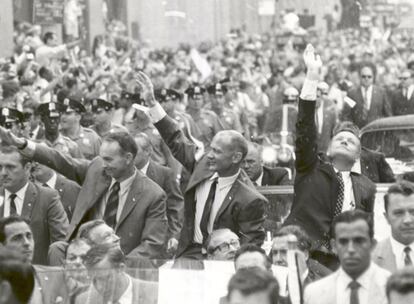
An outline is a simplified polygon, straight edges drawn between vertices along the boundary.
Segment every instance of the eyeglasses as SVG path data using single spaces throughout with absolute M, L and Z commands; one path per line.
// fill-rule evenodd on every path
M 361 78 L 364 79 L 370 79 L 374 77 L 371 75 L 361 75 Z
M 214 248 L 213 251 L 214 252 L 218 250 L 222 251 L 226 251 L 230 250 L 230 247 L 237 248 L 240 246 L 240 243 L 238 239 L 234 239 L 229 242 L 225 242 Z

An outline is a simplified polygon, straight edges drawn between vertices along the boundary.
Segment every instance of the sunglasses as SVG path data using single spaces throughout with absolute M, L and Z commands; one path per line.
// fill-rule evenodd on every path
M 374 77 L 370 75 L 369 75 L 362 75 L 361 78 L 364 79 L 370 79 Z

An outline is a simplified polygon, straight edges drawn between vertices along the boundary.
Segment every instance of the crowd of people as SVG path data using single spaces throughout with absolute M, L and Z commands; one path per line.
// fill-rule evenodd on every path
M 414 113 L 414 38 L 409 32 L 348 30 L 335 30 L 322 37 L 309 31 L 306 35 L 277 31 L 261 35 L 249 35 L 241 30 L 235 30 L 218 43 L 203 43 L 197 47 L 183 44 L 174 49 L 158 49 L 124 38 L 122 25 L 111 23 L 106 34 L 95 38 L 90 55 L 76 39 L 59 46 L 56 33 L 43 32 L 40 26 L 23 24 L 16 27 L 14 56 L 1 59 L 0 166 L 1 195 L 0 212 L 0 303 L 158 303 L 164 291 L 157 282 L 166 266 L 172 271 L 208 269 L 208 262 L 232 261 L 232 275 L 227 286 L 227 295 L 216 300 L 222 303 L 351 303 L 412 303 L 414 299 L 414 184 L 395 176 L 380 147 L 375 151 L 361 145 L 360 129 L 378 118 Z M 282 224 L 268 232 L 265 222 L 269 214 L 269 201 L 261 192 L 262 186 L 293 185 L 294 195 L 289 214 Z M 373 219 L 376 189 L 375 183 L 392 183 L 384 198 L 385 215 L 391 231 L 391 237 L 376 243 Z M 266 153 L 268 145 L 281 147 L 271 160 Z

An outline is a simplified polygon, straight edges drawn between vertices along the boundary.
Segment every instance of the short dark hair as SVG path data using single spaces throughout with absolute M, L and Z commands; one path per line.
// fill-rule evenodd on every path
M 101 225 L 106 224 L 105 221 L 101 219 L 96 219 L 98 220 L 94 220 L 86 222 L 80 226 L 77 234 L 77 238 L 79 238 L 87 240 L 90 244 L 92 243 L 90 239 L 90 232 L 95 228 Z
M 24 258 L 16 252 L 9 250 L 5 248 L 0 248 L 0 282 L 5 281 L 9 282 L 15 297 L 18 300 L 22 303 L 28 303 L 32 295 L 35 283 L 34 278 L 34 272 L 33 268 L 30 264 L 25 262 Z
M 371 62 L 362 62 L 359 67 L 359 72 L 360 76 L 363 68 L 368 68 L 372 70 L 373 74 L 373 79 L 375 82 L 377 71 L 377 69 L 375 65 Z
M 270 258 L 267 256 L 265 250 L 258 246 L 254 244 L 250 244 L 249 243 L 242 245 L 236 252 L 234 258 L 234 263 L 236 263 L 237 259 L 243 254 L 249 252 L 256 252 L 260 253 L 263 257 L 265 261 L 265 265 L 266 269 L 270 270 L 272 265 Z
M 118 246 L 111 244 L 99 244 L 92 247 L 87 253 L 85 257 L 85 265 L 87 268 L 91 268 L 98 263 L 102 261 L 106 258 L 108 258 L 108 260 L 111 264 L 111 268 L 119 268 L 121 264 L 125 263 L 125 256 L 122 250 Z
M 19 157 L 21 165 L 23 166 L 27 165 L 26 164 L 31 162 L 31 160 L 20 153 L 20 151 L 17 147 L 13 146 L 7 146 L 0 144 L 0 152 L 4 154 L 9 154 L 16 153 L 21 157 Z
M 389 298 L 392 291 L 393 291 L 403 295 L 406 294 L 414 292 L 414 269 L 413 267 L 409 267 L 400 270 L 391 275 L 388 280 L 386 286 L 386 293 L 389 300 Z
M 55 34 L 55 33 L 48 31 L 50 32 L 46 32 L 43 37 L 43 40 L 44 44 L 47 44 L 48 40 L 53 39 L 53 38 Z
M 4 244 L 4 243 L 6 239 L 6 234 L 5 230 L 6 226 L 11 224 L 16 223 L 25 222 L 30 228 L 30 224 L 29 220 L 23 217 L 14 215 L 8 217 L 0 218 L 0 243 Z
M 135 158 L 137 153 L 137 146 L 134 140 L 134 139 L 129 133 L 125 132 L 113 132 L 115 133 L 110 133 L 103 138 L 103 141 L 112 142 L 117 142 L 121 148 L 121 150 L 125 153 L 130 153 L 134 156 L 132 157 Z
M 246 268 L 240 269 L 233 275 L 228 284 L 228 291 L 227 298 L 229 299 L 232 292 L 236 290 L 240 291 L 244 295 L 248 296 L 257 292 L 268 291 L 270 303 L 274 304 L 278 304 L 279 290 L 279 285 L 275 277 L 269 272 L 264 270 L 257 267 L 250 268 Z
M 274 236 L 275 237 L 280 237 L 289 235 L 293 235 L 296 236 L 298 243 L 298 248 L 302 251 L 309 251 L 311 248 L 311 240 L 309 236 L 305 230 L 301 227 L 296 225 L 286 225 L 288 226 L 284 226 L 278 230 Z
M 335 228 L 337 224 L 342 223 L 352 223 L 358 220 L 362 220 L 366 222 L 368 226 L 369 230 L 369 236 L 372 240 L 374 237 L 374 223 L 372 214 L 357 209 L 355 210 L 351 210 L 341 213 L 334 218 L 332 224 L 332 235 L 335 239 Z
M 389 198 L 391 194 L 401 194 L 404 196 L 409 196 L 413 194 L 414 194 L 414 183 L 409 182 L 409 181 L 402 180 L 392 185 L 388 188 L 387 192 L 384 196 L 384 206 L 386 213 L 388 210 L 389 202 Z

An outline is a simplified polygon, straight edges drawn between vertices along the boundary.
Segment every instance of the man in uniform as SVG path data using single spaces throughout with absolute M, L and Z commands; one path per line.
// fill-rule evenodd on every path
M 22 130 L 23 115 L 24 114 L 19 111 L 15 109 L 4 107 L 6 108 L 1 108 L 0 117 L 0 125 L 5 127 L 6 129 L 10 129 L 12 133 L 19 136 L 20 135 Z
M 219 118 L 222 125 L 224 129 L 229 130 L 235 130 L 243 134 L 243 130 L 239 118 L 236 113 L 227 107 L 226 108 L 224 95 L 226 94 L 227 88 L 219 82 L 208 87 L 207 89 L 210 99 L 211 110 L 215 112 Z
M 68 154 L 75 158 L 83 158 L 83 154 L 81 153 L 80 149 L 76 143 L 69 138 L 61 134 L 59 130 L 60 118 L 60 113 L 63 112 L 63 106 L 58 103 L 49 102 L 51 103 L 44 103 L 38 106 L 37 113 L 40 115 L 44 128 L 43 136 L 36 137 L 38 139 L 44 141 L 48 146 L 54 148 L 63 153 Z
M 187 111 L 191 116 L 200 130 L 201 135 L 198 139 L 202 141 L 205 147 L 209 147 L 212 140 L 215 134 L 224 129 L 220 122 L 218 116 L 212 111 L 204 109 L 204 99 L 203 94 L 205 93 L 205 89 L 199 86 L 189 87 L 185 92 L 188 97 L 188 102 Z
M 82 127 L 80 123 L 81 118 L 81 114 L 85 112 L 86 110 L 82 103 L 78 101 L 73 99 L 65 98 L 63 101 L 63 106 L 64 106 L 61 119 L 61 128 L 62 134 L 68 137 L 77 143 L 81 151 L 85 158 L 90 160 L 95 157 L 99 154 L 99 150 L 101 143 L 101 139 L 96 133 L 96 132 L 88 128 Z
M 123 131 L 128 132 L 128 130 L 123 126 L 112 122 L 112 119 L 114 108 L 113 104 L 105 100 L 101 99 L 93 99 L 91 103 L 91 109 L 93 113 L 94 123 L 90 128 L 95 131 L 99 136 L 103 137 L 110 132 L 118 132 Z

